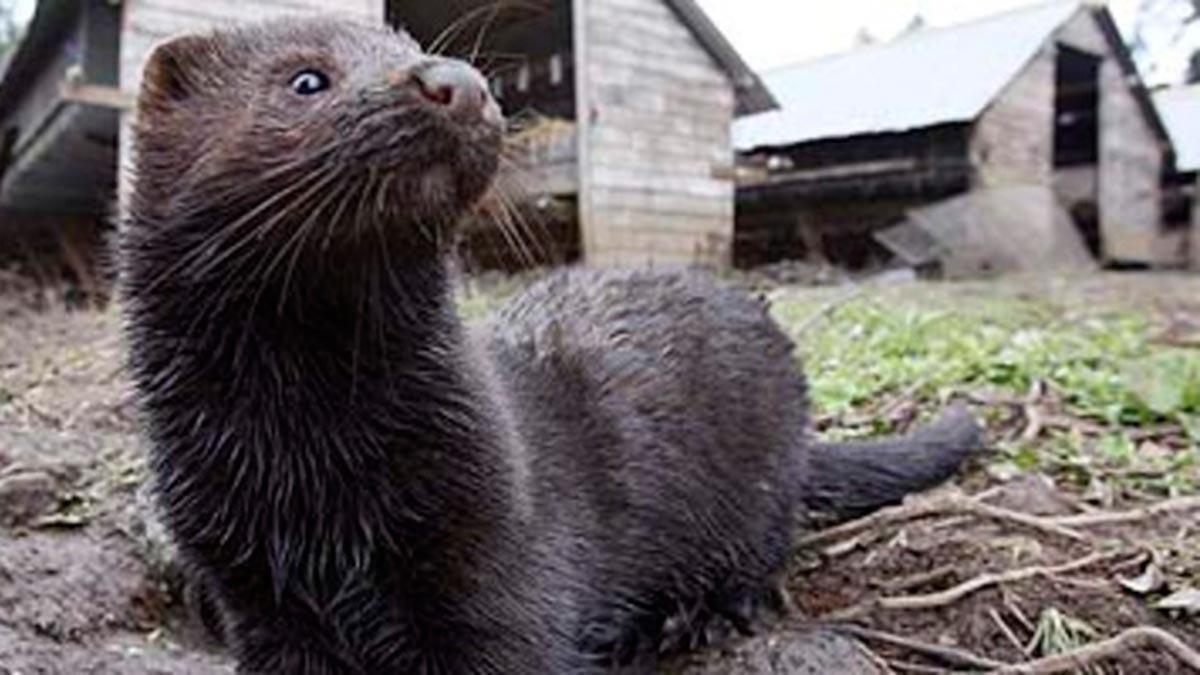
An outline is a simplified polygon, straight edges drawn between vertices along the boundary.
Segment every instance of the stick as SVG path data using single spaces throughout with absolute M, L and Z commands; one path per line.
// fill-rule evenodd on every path
M 1077 541 L 1087 541 L 1088 537 L 1055 520 L 1030 515 L 991 505 L 957 494 L 950 494 L 883 509 L 865 517 L 803 537 L 798 542 L 799 547 L 821 545 L 895 522 L 903 522 L 952 513 L 963 513 L 996 520 L 1012 522 L 1050 534 Z
M 852 642 L 857 650 L 877 667 L 882 675 L 895 675 L 895 671 L 889 662 L 866 646 L 861 640 L 853 640 Z
M 948 672 L 945 667 L 929 666 L 905 662 L 895 661 L 888 662 L 888 665 L 893 672 L 926 674 L 931 675 L 944 675 Z
M 1200 497 L 1195 496 L 1167 500 L 1145 507 L 1122 512 L 1102 512 L 1088 513 L 1049 519 L 1055 525 L 1066 527 L 1089 527 L 1106 525 L 1121 524 L 1143 520 L 1170 513 L 1185 511 L 1200 510 Z
M 896 610 L 918 610 L 935 608 L 954 603 L 965 597 L 978 591 L 992 586 L 1020 581 L 1039 576 L 1050 576 L 1062 574 L 1088 567 L 1113 556 L 1113 554 L 1093 553 L 1082 558 L 1060 565 L 1051 567 L 1035 566 L 998 573 L 983 574 L 956 586 L 939 592 L 919 595 L 879 598 L 876 604 L 883 609 Z
M 996 623 L 1002 633 L 1017 650 L 1020 653 L 1024 653 L 1025 649 L 1024 646 L 1013 631 L 1003 619 L 995 608 L 989 608 L 989 613 L 994 623 Z
M 1137 648 L 1156 647 L 1168 652 L 1194 671 L 1200 673 L 1200 655 L 1172 634 L 1157 628 L 1144 626 L 1127 630 L 1114 638 L 1090 644 L 1072 651 L 1046 657 L 1026 663 L 997 668 L 992 671 L 993 675 L 1044 675 L 1073 672 L 1107 659 L 1111 659 Z
M 882 589 L 888 593 L 902 593 L 918 587 L 928 585 L 953 575 L 958 568 L 954 565 L 944 565 L 933 570 L 915 574 L 882 584 Z
M 937 659 L 946 664 L 979 670 L 992 670 L 1004 667 L 1004 663 L 975 655 L 964 650 L 927 643 L 871 629 L 853 625 L 836 626 L 836 630 L 846 633 L 858 639 L 896 646 Z
M 1027 421 L 1026 427 L 1020 437 L 1022 441 L 1029 443 L 1035 441 L 1042 433 L 1044 426 L 1043 416 L 1038 406 L 1045 394 L 1045 385 L 1039 380 L 1035 380 L 1031 386 L 1023 406 L 1023 411 Z
M 1049 519 L 994 506 L 971 499 L 962 501 L 965 508 L 973 514 L 993 519 L 1013 522 L 1053 535 L 1077 541 L 1087 541 L 1087 536 L 1068 527 Z
M 946 511 L 945 498 L 916 501 L 883 509 L 865 517 L 814 533 L 799 539 L 797 547 L 806 547 L 822 545 L 894 522 L 914 520 L 940 514 Z

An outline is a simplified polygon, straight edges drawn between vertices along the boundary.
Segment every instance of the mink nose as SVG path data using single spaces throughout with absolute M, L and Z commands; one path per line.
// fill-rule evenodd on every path
M 413 77 L 422 95 L 429 103 L 442 108 L 452 115 L 465 119 L 481 119 L 491 122 L 498 122 L 500 118 L 499 108 L 489 92 L 486 81 L 480 73 L 468 64 L 450 59 L 434 59 L 414 69 Z

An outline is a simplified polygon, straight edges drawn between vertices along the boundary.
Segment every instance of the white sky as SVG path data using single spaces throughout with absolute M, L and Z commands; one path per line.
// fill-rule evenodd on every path
M 901 31 L 918 13 L 932 25 L 953 24 L 1036 3 L 1043 0 L 697 0 L 753 67 L 759 70 L 806 60 L 849 48 L 862 28 L 876 37 L 886 39 Z M 1200 21 L 1178 44 L 1172 45 L 1174 26 L 1164 26 L 1150 34 L 1150 42 L 1162 65 L 1160 72 L 1146 74 L 1151 82 L 1179 81 L 1186 66 L 1187 55 L 1200 46 Z M 1124 31 L 1129 32 L 1140 0 L 1108 0 L 1111 10 Z M 29 16 L 36 0 L 6 0 L 15 3 L 19 17 Z
M 859 31 L 864 28 L 876 38 L 887 39 L 902 31 L 918 13 L 931 25 L 938 26 L 959 23 L 1020 7 L 1039 4 L 1042 0 L 697 0 L 754 68 L 763 69 L 802 61 L 851 47 Z M 1137 0 L 1117 0 L 1110 4 L 1115 12 L 1128 16 L 1130 8 L 1136 8 Z
M 889 39 L 904 29 L 918 13 L 932 26 L 951 25 L 1038 3 L 1045 0 L 825 0 L 697 0 L 753 67 L 760 70 L 804 61 L 850 48 L 862 28 L 878 39 Z M 1160 64 L 1159 71 L 1145 75 L 1154 83 L 1180 81 L 1185 71 L 1188 55 L 1200 46 L 1200 24 L 1196 25 L 1176 43 L 1173 39 L 1182 19 L 1178 22 L 1149 27 L 1147 38 Z M 1108 0 L 1109 9 L 1127 36 L 1132 32 L 1140 0 Z

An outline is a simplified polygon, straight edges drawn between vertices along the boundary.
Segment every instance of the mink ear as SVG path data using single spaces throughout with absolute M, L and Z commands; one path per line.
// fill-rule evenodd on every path
M 154 107 L 169 107 L 173 104 L 186 100 L 196 93 L 198 84 L 194 76 L 197 66 L 212 49 L 212 39 L 206 36 L 184 35 L 161 42 L 154 47 L 143 71 L 139 104 L 139 108 Z

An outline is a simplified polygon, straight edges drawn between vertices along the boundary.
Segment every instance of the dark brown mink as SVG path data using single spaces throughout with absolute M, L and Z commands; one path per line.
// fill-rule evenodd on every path
M 856 445 L 819 445 L 808 437 L 806 387 L 790 342 L 759 303 L 696 272 L 559 272 L 514 299 L 485 330 L 469 331 L 457 316 L 448 256 L 457 223 L 487 192 L 498 167 L 503 122 L 481 76 L 464 63 L 425 55 L 405 33 L 327 20 L 290 20 L 170 40 L 154 50 L 146 69 L 136 115 L 132 196 L 118 238 L 130 365 L 144 410 L 159 503 L 191 573 L 210 593 L 243 673 L 558 673 L 652 669 L 660 651 L 701 645 L 721 622 L 748 632 L 761 611 L 783 605 L 777 589 L 794 530 L 813 509 L 846 516 L 877 508 L 950 476 L 978 440 L 974 422 L 960 412 L 911 437 Z

